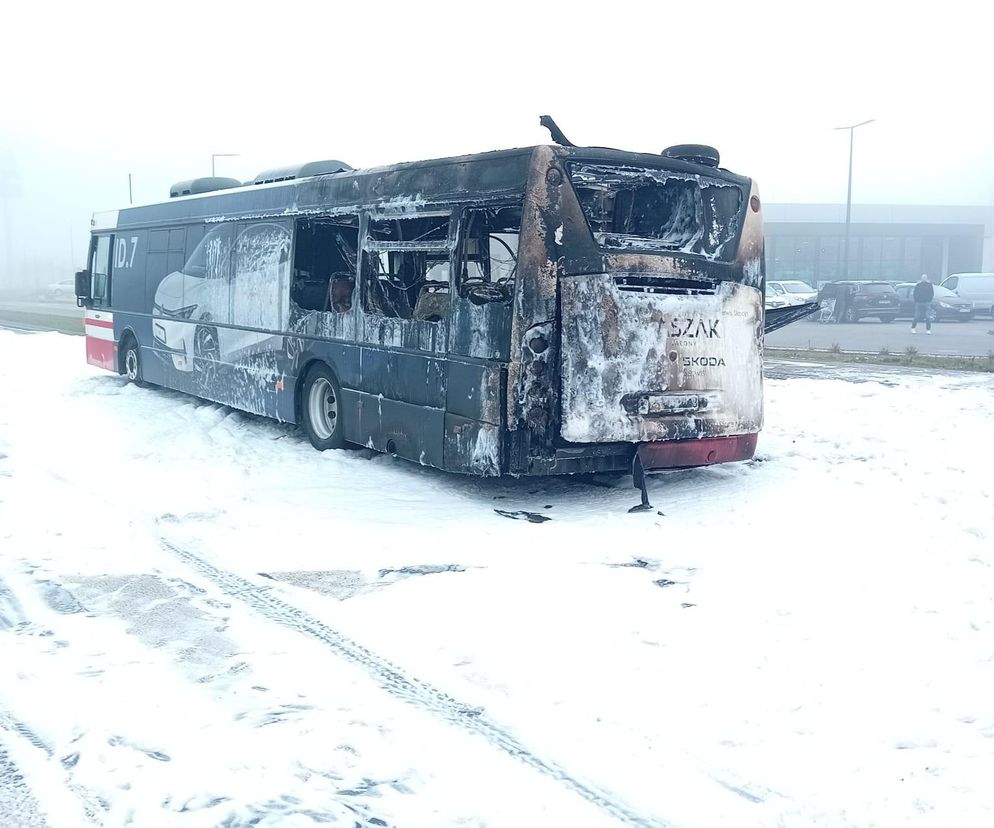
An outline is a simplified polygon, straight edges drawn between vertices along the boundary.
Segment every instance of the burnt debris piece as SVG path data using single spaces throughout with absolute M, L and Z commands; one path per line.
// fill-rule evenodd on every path
M 550 115 L 542 115 L 540 118 L 540 125 L 548 129 L 553 140 L 558 144 L 568 147 L 577 146 L 569 141 Z
M 531 512 L 521 510 L 517 511 L 511 511 L 498 509 L 494 509 L 494 512 L 501 516 L 515 520 L 525 520 L 532 523 L 541 523 L 552 520 L 547 516 Z

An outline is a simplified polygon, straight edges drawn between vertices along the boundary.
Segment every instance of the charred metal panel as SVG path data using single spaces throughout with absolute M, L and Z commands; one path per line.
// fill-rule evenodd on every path
M 482 305 L 476 305 L 464 298 L 454 295 L 451 307 L 451 327 L 449 337 L 449 353 L 483 359 L 495 359 L 506 362 L 509 356 L 513 310 L 512 306 L 501 302 L 494 302 Z
M 288 330 L 292 333 L 310 337 L 351 341 L 356 340 L 356 311 L 355 307 L 345 312 L 308 310 L 302 309 L 291 301 L 289 307 L 289 317 Z
M 511 359 L 508 368 L 507 425 L 512 432 L 523 431 L 527 437 L 514 439 L 510 470 L 515 473 L 528 473 L 529 458 L 550 456 L 558 436 L 556 425 L 559 411 L 559 338 L 556 328 L 559 281 L 568 268 L 576 270 L 603 269 L 602 260 L 556 151 L 551 147 L 536 147 L 532 159 L 518 254 L 519 278 L 511 340 Z
M 501 430 L 499 426 L 461 417 L 452 413 L 445 413 L 445 466 L 446 470 L 485 476 L 499 476 L 503 469 L 501 458 Z
M 726 282 L 716 285 L 712 294 L 684 295 L 621 290 L 618 274 L 570 276 L 562 282 L 562 363 L 563 379 L 562 438 L 573 443 L 662 440 L 731 435 L 758 431 L 762 424 L 762 293 L 753 287 Z
M 406 403 L 376 395 L 357 392 L 355 396 L 358 410 L 358 428 L 351 440 L 366 447 L 393 454 L 426 465 L 444 469 L 443 435 L 445 412 L 441 409 Z
M 431 356 L 367 348 L 361 348 L 360 380 L 358 390 L 410 404 L 441 408 L 445 407 L 445 361 Z
M 451 359 L 447 362 L 446 399 L 445 407 L 448 412 L 470 419 L 497 425 L 501 425 L 503 372 L 499 365 L 460 362 Z
M 741 268 L 743 283 L 765 291 L 765 256 L 761 204 L 757 186 L 752 182 L 749 200 L 735 263 Z
M 445 350 L 446 332 L 446 322 L 430 322 L 419 320 L 392 318 L 368 314 L 359 309 L 361 323 L 359 339 L 365 344 L 442 354 Z

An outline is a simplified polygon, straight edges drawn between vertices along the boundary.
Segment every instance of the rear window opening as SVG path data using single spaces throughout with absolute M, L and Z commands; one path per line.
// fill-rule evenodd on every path
M 739 232 L 745 197 L 742 187 L 733 183 L 701 176 L 660 170 L 578 163 L 570 165 L 570 176 L 588 224 L 598 244 L 606 250 L 659 252 L 674 251 L 703 255 L 710 259 L 722 258 L 727 244 L 731 253 Z

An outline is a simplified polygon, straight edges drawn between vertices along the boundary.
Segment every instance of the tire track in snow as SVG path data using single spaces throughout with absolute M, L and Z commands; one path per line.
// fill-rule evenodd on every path
M 46 822 L 40 812 L 36 797 L 26 783 L 23 776 L 0 744 L 0 817 L 5 825 L 17 826 L 17 828 L 45 828 Z
M 553 761 L 544 759 L 531 752 L 511 733 L 485 716 L 481 709 L 461 702 L 428 683 L 407 674 L 400 668 L 295 606 L 273 595 L 270 588 L 257 585 L 233 573 L 220 569 L 193 552 L 160 537 L 161 544 L 175 556 L 219 587 L 226 595 L 236 598 L 273 621 L 324 643 L 337 655 L 362 668 L 386 691 L 400 700 L 431 713 L 449 724 L 483 737 L 491 744 L 528 766 L 553 779 L 594 806 L 623 823 L 638 828 L 669 828 L 668 824 L 650 816 L 640 814 L 615 799 L 610 792 L 600 790 L 577 779 Z
M 20 801 L 23 813 L 37 818 L 37 823 L 28 822 L 24 826 L 45 825 L 45 821 L 37 811 L 37 803 L 23 778 L 0 745 L 0 806 L 5 803 L 4 797 L 9 788 L 13 789 L 15 803 Z M 49 760 L 55 759 L 55 749 L 26 724 L 4 709 L 0 708 L 0 731 L 7 731 L 23 738 L 35 748 L 44 752 Z M 99 816 L 101 809 L 106 810 L 106 805 L 93 796 L 80 785 L 71 780 L 71 767 L 66 767 L 68 772 L 63 777 L 63 785 L 78 798 L 86 819 L 90 824 L 99 825 L 103 824 Z M 6 812 L 0 807 L 0 817 L 7 817 Z M 16 825 L 21 828 L 21 823 L 10 823 L 4 822 L 3 825 Z M 60 762 L 60 768 L 65 767 Z

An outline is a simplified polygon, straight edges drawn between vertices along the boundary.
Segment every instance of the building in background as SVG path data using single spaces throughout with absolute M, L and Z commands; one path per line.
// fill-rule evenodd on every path
M 848 279 L 917 280 L 925 272 L 935 283 L 956 272 L 994 272 L 994 207 L 891 205 L 853 205 L 850 230 Z M 845 232 L 845 205 L 819 204 L 765 204 L 767 279 L 800 279 L 812 285 L 843 278 L 843 255 Z

